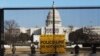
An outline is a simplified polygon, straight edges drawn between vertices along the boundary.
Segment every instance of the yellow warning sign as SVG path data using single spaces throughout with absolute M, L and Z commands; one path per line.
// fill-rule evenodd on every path
M 40 53 L 44 53 L 49 54 L 57 53 L 60 54 L 65 53 L 65 35 L 41 35 L 40 38 Z

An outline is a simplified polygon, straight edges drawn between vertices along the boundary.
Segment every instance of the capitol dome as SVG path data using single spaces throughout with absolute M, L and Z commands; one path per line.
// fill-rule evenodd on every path
M 55 13 L 55 21 L 58 20 L 56 21 L 61 21 L 60 15 L 57 9 L 54 9 Z M 47 17 L 47 20 L 53 20 L 53 10 L 50 10 Z
M 58 10 L 56 9 L 54 9 L 55 15 L 54 13 L 55 17 L 55 26 L 61 26 L 61 18 Z M 46 25 L 47 26 L 52 26 L 53 22 L 53 10 L 50 10 L 47 16 Z

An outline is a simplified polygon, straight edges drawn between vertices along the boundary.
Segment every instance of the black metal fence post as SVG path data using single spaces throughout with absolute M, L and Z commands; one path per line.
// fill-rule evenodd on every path
M 2 9 L 0 9 L 0 46 L 1 44 L 0 51 L 0 56 L 4 56 L 5 49 L 4 46 L 4 10 Z
M 55 13 L 54 2 L 53 3 L 53 9 L 52 7 L 53 13 L 53 41 L 55 41 L 55 38 L 54 40 L 55 37 L 54 38 L 55 33 Z M 54 42 L 54 52 L 53 56 L 56 56 L 56 44 Z

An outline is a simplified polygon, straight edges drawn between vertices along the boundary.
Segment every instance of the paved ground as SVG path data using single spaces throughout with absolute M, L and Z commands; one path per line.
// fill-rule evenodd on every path
M 46 54 L 41 54 L 39 53 L 39 49 L 36 49 L 36 54 L 31 55 L 30 53 L 30 49 L 21 49 L 20 51 L 18 50 L 17 49 L 16 54 L 12 55 L 10 49 L 9 50 L 8 54 L 6 51 L 5 56 L 52 56 L 54 55 Z M 100 56 L 100 51 L 98 49 L 96 54 L 91 54 L 91 49 L 85 48 L 87 49 L 81 49 L 79 55 L 71 54 L 71 50 L 73 51 L 73 49 L 67 49 L 66 48 L 66 53 L 64 54 L 60 54 L 55 56 Z M 22 52 L 22 50 L 23 50 L 23 51 Z

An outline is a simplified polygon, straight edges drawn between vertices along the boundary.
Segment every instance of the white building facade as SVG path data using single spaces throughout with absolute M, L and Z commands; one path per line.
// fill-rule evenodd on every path
M 53 10 L 50 10 L 47 16 L 47 18 L 45 22 L 45 27 L 40 27 L 42 28 L 36 27 L 31 28 L 23 30 L 21 31 L 25 32 L 25 30 L 27 30 L 26 31 L 29 35 L 33 35 L 33 42 L 37 42 L 35 41 L 40 42 L 40 35 L 47 34 L 47 35 L 51 34 L 49 35 L 53 34 Z M 80 28 L 78 27 L 72 27 L 74 26 L 71 27 L 67 26 L 69 27 L 64 27 L 62 24 L 62 23 L 59 11 L 56 9 L 54 9 L 55 13 L 54 16 L 55 14 L 55 34 L 65 34 L 65 41 L 68 42 L 69 42 L 69 33 L 78 29 Z M 100 35 L 100 27 L 92 27 L 96 29 L 94 31 L 98 32 Z
M 45 34 L 49 35 L 53 34 L 53 10 L 50 10 L 47 16 L 47 18 L 45 22 L 45 27 L 40 27 L 42 28 L 36 27 L 28 29 L 28 33 L 30 33 L 30 35 L 33 35 L 33 42 L 39 41 L 38 42 L 40 41 L 40 35 L 44 35 Z M 62 24 L 62 23 L 59 11 L 56 9 L 54 9 L 55 13 L 55 34 L 63 34 L 64 35 L 65 33 L 65 40 L 67 43 L 68 41 L 69 43 L 68 36 L 71 31 L 75 31 L 75 30 L 79 28 L 74 28 L 74 26 L 72 30 L 69 28 L 71 27 L 64 27 Z

